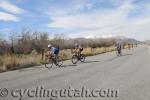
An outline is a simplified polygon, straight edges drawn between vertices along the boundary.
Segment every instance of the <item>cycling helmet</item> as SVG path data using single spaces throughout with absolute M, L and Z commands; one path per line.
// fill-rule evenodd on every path
M 51 48 L 53 46 L 50 44 L 49 43 L 48 48 Z

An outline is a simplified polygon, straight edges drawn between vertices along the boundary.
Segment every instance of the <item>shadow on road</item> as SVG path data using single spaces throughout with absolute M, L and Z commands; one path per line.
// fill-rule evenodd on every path
M 124 55 L 120 55 L 123 56 L 131 56 L 133 54 L 122 54 Z
M 72 65 L 63 65 L 59 68 L 63 67 L 61 68 L 66 67 L 78 66 L 74 64 L 70 64 Z
M 101 61 L 86 61 L 83 63 L 94 63 L 99 62 Z
M 121 57 L 127 56 L 131 56 L 133 54 L 123 54 L 120 56 L 116 56 L 110 59 L 108 59 L 104 61 L 92 60 L 94 61 L 86 61 L 83 63 L 92 63 L 103 62 L 101 63 L 105 62 L 109 62 Z M 20 72 L 25 71 L 31 70 L 40 69 L 44 67 L 42 66 L 38 66 L 34 67 L 31 67 L 33 68 L 27 67 L 19 69 Z M 68 65 L 63 65 L 59 68 L 71 67 L 74 66 L 78 66 L 75 64 L 70 64 Z
M 27 71 L 32 70 L 30 71 L 37 69 L 41 69 L 45 67 L 46 66 L 40 65 L 42 66 L 29 67 L 31 66 L 28 67 L 19 69 L 20 72 L 25 71 Z

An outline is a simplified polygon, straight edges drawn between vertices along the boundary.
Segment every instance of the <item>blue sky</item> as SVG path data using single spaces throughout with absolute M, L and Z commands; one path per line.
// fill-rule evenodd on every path
M 68 37 L 85 37 L 87 38 L 102 37 L 123 36 L 128 37 L 135 38 L 139 40 L 143 40 L 150 39 L 150 0 L 0 0 L 0 33 L 2 38 L 4 37 L 6 38 L 10 32 L 20 32 L 22 28 L 23 28 L 27 27 L 33 30 L 48 32 L 50 36 L 57 33 L 66 33 Z

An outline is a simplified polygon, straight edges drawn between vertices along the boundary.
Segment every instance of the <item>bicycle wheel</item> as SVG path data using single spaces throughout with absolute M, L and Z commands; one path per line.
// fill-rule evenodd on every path
M 51 59 L 45 59 L 45 67 L 49 69 L 52 68 L 53 64 L 53 60 Z
M 119 51 L 119 55 L 121 56 L 122 55 L 122 51 L 120 49 Z
M 116 52 L 117 56 L 121 56 L 121 50 L 117 50 Z
M 85 55 L 83 54 L 80 55 L 80 60 L 81 62 L 85 62 Z
M 72 63 L 75 64 L 78 62 L 78 57 L 75 55 L 73 55 L 72 58 Z
M 63 63 L 63 60 L 59 55 L 56 60 L 56 66 L 57 66 L 61 67 Z

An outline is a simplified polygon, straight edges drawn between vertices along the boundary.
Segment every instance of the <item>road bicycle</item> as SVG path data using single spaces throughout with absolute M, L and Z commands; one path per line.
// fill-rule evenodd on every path
M 75 64 L 79 61 L 84 62 L 85 62 L 85 55 L 83 54 L 77 54 L 77 53 L 73 55 L 72 58 L 72 63 Z
M 116 52 L 117 56 L 121 56 L 122 55 L 121 48 L 116 48 Z
M 59 67 L 61 67 L 63 63 L 63 59 L 59 56 L 56 55 L 54 56 L 55 55 L 51 56 L 46 55 L 45 60 L 45 67 L 49 69 L 52 68 L 54 64 Z

